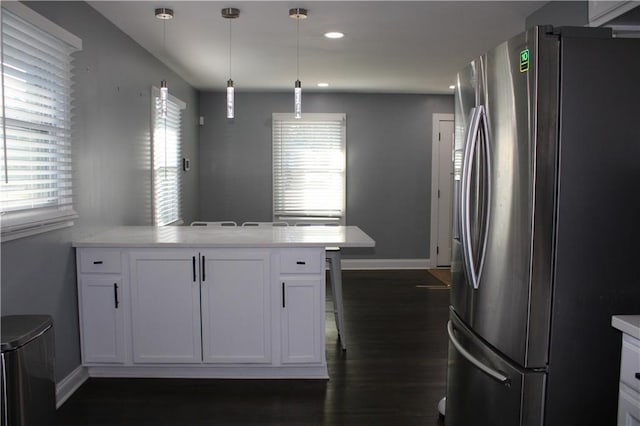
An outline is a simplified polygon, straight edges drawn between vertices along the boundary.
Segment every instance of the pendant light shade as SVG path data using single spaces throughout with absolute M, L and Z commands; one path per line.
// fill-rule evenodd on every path
M 166 21 L 173 18 L 173 10 L 166 8 L 155 8 L 155 17 L 163 21 L 163 49 L 166 50 L 166 30 L 165 25 Z M 167 119 L 168 97 L 168 86 L 167 81 L 163 79 L 160 84 L 161 115 L 163 119 Z
M 231 23 L 233 19 L 237 19 L 240 13 L 239 9 L 233 8 L 224 8 L 221 12 L 222 17 L 229 20 L 229 78 L 227 82 L 226 97 L 226 102 L 227 118 L 232 120 L 235 116 L 235 111 L 234 88 L 233 81 L 231 77 L 232 51 L 232 27 Z
M 234 118 L 234 91 L 233 80 L 229 79 L 227 82 L 226 96 L 227 98 L 227 118 Z
M 298 119 L 302 117 L 301 110 L 301 96 L 302 98 L 301 84 L 300 80 L 296 80 L 295 82 L 294 91 L 294 117 Z
M 161 81 L 160 90 L 161 111 L 161 115 L 163 119 L 167 118 L 168 100 L 168 88 L 166 79 Z
M 297 35 L 296 50 L 297 71 L 296 76 L 296 80 L 294 86 L 294 117 L 298 119 L 302 118 L 301 105 L 302 92 L 301 87 L 301 82 L 299 78 L 299 20 L 308 18 L 308 12 L 306 9 L 298 8 L 294 8 L 289 10 L 289 17 L 296 20 Z

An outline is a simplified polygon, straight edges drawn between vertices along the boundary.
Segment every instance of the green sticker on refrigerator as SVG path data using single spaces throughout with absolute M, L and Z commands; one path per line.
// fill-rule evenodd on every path
M 523 50 L 520 53 L 520 71 L 521 73 L 528 72 L 529 68 L 530 60 L 530 53 L 528 48 Z

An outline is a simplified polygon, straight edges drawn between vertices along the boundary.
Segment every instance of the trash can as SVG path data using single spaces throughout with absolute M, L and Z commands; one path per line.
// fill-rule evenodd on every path
M 1 426 L 32 426 L 55 425 L 55 397 L 53 324 L 51 317 L 46 315 L 16 315 L 0 317 L 1 352 L 0 391 L 2 410 Z

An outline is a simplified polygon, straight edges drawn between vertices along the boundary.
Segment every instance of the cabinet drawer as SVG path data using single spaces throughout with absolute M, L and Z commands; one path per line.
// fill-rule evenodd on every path
M 640 392 L 640 376 L 636 378 L 636 374 L 640 374 L 640 346 L 636 346 L 640 342 L 626 335 L 624 335 L 623 339 L 621 361 L 621 367 L 620 380 L 628 386 L 638 392 Z
M 100 249 L 94 249 L 86 248 L 84 249 L 80 249 L 79 257 L 80 261 L 80 271 L 83 273 L 121 273 L 121 257 L 119 251 Z
M 320 255 L 320 249 L 293 249 L 281 250 L 280 255 L 280 261 L 281 273 L 319 273 L 322 269 L 324 265 L 324 260 Z

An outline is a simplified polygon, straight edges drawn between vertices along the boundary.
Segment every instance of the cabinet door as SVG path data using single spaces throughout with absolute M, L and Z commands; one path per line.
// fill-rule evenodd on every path
M 122 282 L 120 276 L 103 276 L 81 275 L 80 280 L 80 300 L 81 318 L 80 323 L 82 338 L 82 354 L 84 363 L 124 363 L 124 328 L 122 298 Z
M 271 363 L 271 350 L 270 269 L 270 253 L 266 250 L 240 249 L 205 250 L 201 254 L 203 358 L 205 362 L 226 363 Z
M 619 394 L 618 419 L 617 422 L 618 426 L 640 426 L 640 395 L 636 394 L 632 391 L 628 392 L 621 387 Z
M 324 304 L 322 299 L 322 281 L 318 279 L 287 279 L 281 281 L 282 293 L 281 307 L 282 311 L 281 319 L 282 323 L 282 363 L 309 363 L 322 361 L 322 339 L 324 339 Z
M 134 362 L 145 363 L 201 363 L 200 291 L 199 282 L 199 272 L 197 266 L 197 254 L 189 250 L 165 250 L 156 252 L 139 252 L 130 254 L 133 349 Z

